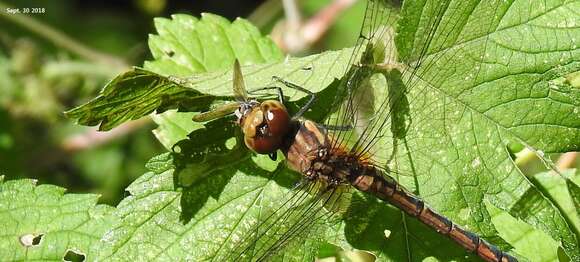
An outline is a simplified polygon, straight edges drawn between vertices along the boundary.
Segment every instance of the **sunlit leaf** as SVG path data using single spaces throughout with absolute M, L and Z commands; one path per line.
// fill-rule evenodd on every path
M 515 251 L 521 254 L 536 254 L 536 257 L 530 258 L 535 261 L 558 261 L 558 242 L 547 234 L 534 228 L 520 220 L 514 218 L 507 213 L 487 203 L 486 205 L 492 216 L 492 221 L 502 237 L 515 247 Z M 574 174 L 574 170 L 569 170 L 561 175 L 551 172 L 546 172 L 534 175 L 533 179 L 537 181 L 537 186 L 543 189 L 552 199 L 574 232 L 578 232 L 579 219 L 578 216 L 578 211 L 573 202 L 572 192 L 567 189 L 567 184 L 577 185 L 580 176 Z
M 113 207 L 102 205 L 95 205 L 99 196 L 92 194 L 65 194 L 65 189 L 50 185 L 36 185 L 35 180 L 25 180 L 3 181 L 0 176 L 0 229 L 2 233 L 0 237 L 0 257 L 5 261 L 62 261 L 67 254 L 71 256 L 75 254 L 82 256 L 86 259 L 93 260 L 101 247 L 101 237 L 109 230 L 116 220 L 112 213 Z

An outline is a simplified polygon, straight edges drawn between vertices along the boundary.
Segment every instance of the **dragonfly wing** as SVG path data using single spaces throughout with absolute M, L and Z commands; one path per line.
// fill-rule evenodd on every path
M 359 57 L 361 62 L 353 66 L 347 75 L 346 90 L 354 90 L 343 107 L 341 114 L 348 116 L 343 118 L 354 120 L 355 131 L 350 134 L 342 135 L 340 141 L 350 143 L 350 148 L 361 156 L 372 157 L 377 166 L 384 168 L 391 162 L 404 139 L 413 139 L 408 130 L 413 127 L 428 124 L 431 114 L 421 114 L 415 117 L 411 111 L 415 98 L 425 96 L 434 91 L 453 88 L 445 77 L 459 72 L 457 65 L 464 65 L 467 57 L 473 65 L 465 69 L 460 73 L 471 76 L 462 84 L 473 84 L 477 81 L 483 62 L 481 57 L 485 51 L 489 36 L 496 24 L 491 22 L 483 28 L 469 28 L 468 19 L 483 19 L 484 16 L 493 17 L 502 10 L 503 1 L 473 1 L 468 5 L 460 1 L 445 0 L 421 2 L 413 1 L 405 2 L 404 10 L 422 9 L 421 19 L 415 23 L 406 20 L 415 17 L 404 13 L 395 28 L 397 32 L 393 38 L 392 27 L 387 27 L 383 24 L 386 19 L 375 18 L 372 14 L 385 12 L 381 11 L 367 10 L 365 21 L 366 27 L 375 29 L 377 33 L 367 34 L 374 38 L 362 40 L 370 43 Z M 487 14 L 478 10 L 479 18 L 465 17 L 468 8 L 487 10 Z M 479 30 L 478 34 L 464 33 L 465 30 Z M 387 50 L 396 47 L 396 51 Z M 415 105 L 420 111 L 421 105 Z M 364 66 L 370 63 L 375 63 L 370 66 Z M 479 52 L 474 55 L 473 50 Z
M 384 1 L 370 1 L 367 8 L 363 30 L 359 42 L 367 45 L 358 47 L 352 57 L 352 64 L 342 81 L 343 98 L 333 118 L 329 119 L 333 125 L 352 125 L 353 130 L 332 132 L 335 147 L 346 148 L 379 168 L 383 168 L 396 178 L 401 174 L 414 177 L 401 179 L 400 182 L 411 190 L 419 188 L 418 181 L 434 182 L 428 179 L 412 179 L 418 176 L 431 176 L 428 167 L 437 167 L 436 159 L 416 150 L 432 150 L 428 146 L 419 144 L 412 147 L 408 145 L 412 140 L 423 141 L 433 136 L 433 140 L 438 143 L 435 132 L 442 129 L 438 126 L 432 126 L 432 119 L 444 126 L 447 112 L 437 113 L 428 111 L 429 103 L 436 103 L 428 98 L 432 93 L 447 90 L 453 91 L 456 86 L 474 86 L 479 80 L 489 37 L 495 28 L 496 22 L 490 22 L 481 28 L 470 25 L 473 19 L 496 18 L 507 3 L 500 1 L 463 1 L 445 0 L 443 1 L 406 1 L 401 12 L 421 11 L 420 19 L 415 15 L 403 14 L 395 25 L 389 26 L 388 21 L 397 14 L 387 13 L 389 5 Z M 467 77 L 463 82 L 450 82 L 445 77 L 460 74 Z M 484 236 L 495 236 L 493 228 L 475 228 L 477 232 L 482 232 Z M 413 163 L 423 163 L 422 169 L 417 169 Z M 378 18 L 375 14 L 386 13 L 387 17 Z M 432 189 L 434 195 L 440 193 Z M 406 20 L 412 18 L 418 19 L 413 21 Z M 466 66 L 467 59 L 471 66 Z M 396 47 L 396 51 L 388 50 Z
M 340 210 L 338 206 L 344 201 L 343 192 L 336 188 L 330 190 L 324 189 L 317 183 L 310 181 L 305 181 L 283 196 L 284 201 L 276 206 L 267 206 L 260 202 L 256 203 L 256 208 L 260 208 L 261 215 L 251 228 L 233 247 L 217 257 L 217 261 L 265 261 L 277 256 L 284 256 L 284 261 L 295 261 L 288 258 L 288 253 L 292 253 L 293 248 L 303 249 L 316 246 L 316 244 L 304 245 L 304 240 L 312 242 L 318 241 L 317 234 L 322 234 L 316 230 L 324 230 Z M 312 261 L 317 250 L 310 252 L 298 252 L 302 254 L 312 254 Z M 300 257 L 297 261 L 302 261 L 305 257 Z
M 248 101 L 248 96 L 243 77 L 240 64 L 238 60 L 236 59 L 234 63 L 233 80 L 233 89 L 235 96 L 236 100 L 239 102 L 244 102 Z
M 368 123 L 362 118 L 369 118 L 372 114 L 372 110 L 373 96 L 368 94 L 368 86 L 365 82 L 372 73 L 364 65 L 379 63 L 393 62 L 394 56 L 397 56 L 391 51 L 395 50 L 394 41 L 385 41 L 392 37 L 393 27 L 396 23 L 398 16 L 399 1 L 379 0 L 368 0 L 367 6 L 359 38 L 349 61 L 350 65 L 341 80 L 341 85 L 338 91 L 334 102 L 332 106 L 334 114 L 329 117 L 325 122 L 326 126 L 343 127 L 354 127 L 354 129 L 364 128 Z M 333 138 L 334 146 L 341 146 L 348 145 L 356 141 L 358 135 L 351 129 L 340 128 L 336 130 L 330 130 L 331 134 Z M 363 107 L 360 105 L 367 105 Z
M 205 112 L 197 114 L 192 117 L 193 122 L 206 122 L 208 121 L 217 119 L 233 113 L 237 108 L 239 108 L 240 103 L 238 102 L 231 102 L 233 103 L 229 103 L 221 105 L 210 111 Z

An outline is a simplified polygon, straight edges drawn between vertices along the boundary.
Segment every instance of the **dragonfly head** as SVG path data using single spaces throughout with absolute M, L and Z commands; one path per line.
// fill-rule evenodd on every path
M 269 154 L 277 151 L 281 146 L 290 126 L 290 117 L 284 105 L 278 101 L 274 100 L 268 100 L 261 103 L 255 100 L 251 100 L 246 102 L 241 103 L 235 114 L 238 118 L 238 122 L 244 134 L 244 140 L 247 147 L 260 154 Z

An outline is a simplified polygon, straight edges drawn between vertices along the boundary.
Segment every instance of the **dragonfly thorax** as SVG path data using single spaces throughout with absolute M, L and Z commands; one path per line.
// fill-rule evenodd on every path
M 260 103 L 254 100 L 242 103 L 235 114 L 238 118 L 238 122 L 244 134 L 244 140 L 247 147 L 259 154 L 269 154 L 277 151 L 282 145 L 286 135 L 289 132 L 291 119 L 284 105 L 278 101 L 274 100 L 268 100 Z

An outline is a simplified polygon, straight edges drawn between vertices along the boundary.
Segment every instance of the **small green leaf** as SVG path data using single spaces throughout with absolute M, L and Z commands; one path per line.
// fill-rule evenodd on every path
M 99 130 L 103 131 L 108 130 L 124 122 L 137 119 L 147 115 L 155 111 L 159 113 L 175 108 L 192 110 L 193 111 L 207 108 L 213 97 L 202 94 L 192 89 L 185 88 L 177 84 L 169 78 L 147 71 L 137 68 L 118 76 L 106 85 L 100 95 L 89 103 L 66 112 L 67 116 L 73 118 L 77 119 L 79 124 L 88 125 L 100 125 Z
M 164 145 L 166 149 L 171 150 L 172 146 L 179 141 L 187 137 L 190 132 L 202 126 L 201 124 L 193 122 L 192 118 L 195 113 L 187 112 L 177 112 L 173 109 L 162 114 L 153 115 L 152 118 L 154 122 L 158 124 L 158 126 L 153 132 L 157 139 Z
M 514 252 L 520 254 L 525 254 L 533 261 L 558 261 L 558 256 L 557 251 L 560 244 L 547 234 L 534 228 L 522 221 L 513 217 L 507 213 L 489 203 L 486 203 L 486 207 L 492 217 L 491 220 L 499 232 L 500 236 L 514 247 Z
M 17 180 L 3 182 L 0 175 L 0 233 L 0 257 L 5 261 L 62 261 L 65 256 L 83 256 L 88 260 L 94 260 L 98 251 L 101 247 L 101 238 L 111 227 L 116 220 L 112 215 L 112 207 L 104 205 L 96 205 L 98 196 L 93 194 L 65 194 L 65 189 L 50 185 L 43 185 L 37 186 L 35 180 Z
M 533 179 L 537 182 L 536 184 L 550 197 L 566 219 L 570 227 L 572 228 L 576 235 L 580 236 L 580 217 L 578 217 L 579 211 L 574 202 L 575 192 L 574 192 L 580 183 L 580 175 L 576 174 L 575 170 L 570 170 L 564 171 L 561 175 L 553 172 L 546 172 L 534 175 Z
M 172 16 L 172 19 L 160 18 L 155 18 L 155 25 L 158 35 L 150 35 L 149 44 L 154 60 L 145 63 L 145 68 L 161 74 L 170 74 L 176 76 L 187 77 L 195 73 L 215 71 L 219 69 L 229 68 L 233 65 L 233 61 L 237 58 L 243 64 L 258 64 L 281 60 L 283 55 L 270 38 L 262 36 L 257 28 L 244 19 L 238 19 L 231 23 L 224 18 L 215 15 L 204 13 L 200 19 L 187 15 L 180 14 Z
M 520 220 L 513 217 L 506 212 L 499 209 L 486 202 L 486 207 L 489 211 L 492 217 L 492 221 L 499 232 L 501 237 L 514 246 L 516 253 L 525 254 L 534 261 L 558 261 L 559 256 L 567 256 L 558 252 L 559 243 L 549 235 L 541 231 L 534 228 Z M 555 205 L 559 208 L 571 227 L 577 234 L 580 223 L 578 216 L 578 209 L 574 206 L 573 195 L 572 191 L 568 190 L 567 185 L 572 185 L 577 187 L 576 183 L 580 180 L 580 176 L 576 175 L 573 170 L 569 170 L 561 176 L 553 172 L 546 172 L 535 175 L 534 179 L 537 183 L 554 201 Z

